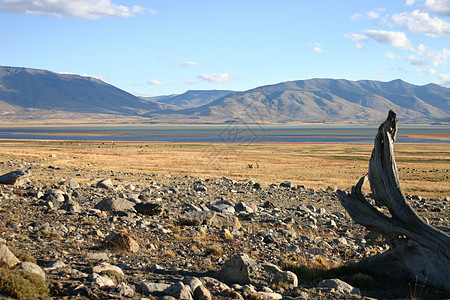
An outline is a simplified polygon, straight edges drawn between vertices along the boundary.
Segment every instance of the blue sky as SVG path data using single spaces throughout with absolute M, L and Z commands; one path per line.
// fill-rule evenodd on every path
M 72 73 L 99 78 L 131 93 L 144 96 L 179 93 L 189 90 L 212 89 L 244 90 L 285 81 L 315 78 L 339 78 L 353 80 L 365 79 L 387 81 L 399 78 L 414 84 L 435 83 L 450 87 L 450 0 L 407 0 L 403 1 L 347 0 L 308 1 L 296 0 L 238 0 L 217 1 L 213 0 L 127 0 L 0 0 L 0 24 L 1 32 L 0 65 L 44 69 L 60 73 Z

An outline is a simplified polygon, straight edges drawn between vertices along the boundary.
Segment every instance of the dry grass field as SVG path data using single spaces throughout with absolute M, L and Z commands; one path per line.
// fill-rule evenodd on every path
M 278 183 L 287 180 L 313 188 L 325 188 L 332 184 L 342 189 L 350 188 L 367 172 L 372 148 L 372 144 L 308 144 L 304 143 L 236 144 L 161 143 L 105 142 L 29 141 L 15 141 L 1 140 L 0 145 L 0 161 L 16 160 L 39 161 L 44 165 L 50 165 L 62 168 L 83 170 L 87 169 L 142 174 L 161 174 L 184 175 L 206 178 L 217 178 L 224 177 L 239 180 L 245 179 L 268 183 Z M 395 144 L 395 153 L 402 187 L 406 194 L 416 194 L 426 197 L 450 197 L 450 144 Z M 76 178 L 81 182 L 90 180 L 82 177 Z

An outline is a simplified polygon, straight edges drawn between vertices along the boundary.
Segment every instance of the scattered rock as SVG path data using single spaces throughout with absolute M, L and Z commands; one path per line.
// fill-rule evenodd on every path
M 110 178 L 108 178 L 106 179 L 100 180 L 96 185 L 97 188 L 101 188 L 110 190 L 114 190 L 114 186 Z
M 347 295 L 360 295 L 360 290 L 339 279 L 326 279 L 328 280 L 324 280 L 319 283 L 319 287 L 325 288 L 329 290 L 327 291 L 331 291 L 333 290 L 340 293 Z
M 0 266 L 6 266 L 10 268 L 15 265 L 21 262 L 20 261 L 11 251 L 10 251 L 6 245 L 1 245 L 0 248 Z
M 112 233 L 111 235 L 106 238 L 106 241 L 105 246 L 110 249 L 117 251 L 128 252 L 136 253 L 136 252 L 140 251 L 140 247 L 138 243 L 131 237 L 127 234 L 123 233 Z

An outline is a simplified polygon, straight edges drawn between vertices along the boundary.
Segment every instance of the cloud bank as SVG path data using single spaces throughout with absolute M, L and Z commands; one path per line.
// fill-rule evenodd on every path
M 131 7 L 113 4 L 110 0 L 99 0 L 95 1 L 87 0 L 15 0 L 0 0 L 0 10 L 9 13 L 20 14 L 43 15 L 51 15 L 62 18 L 66 17 L 71 18 L 78 18 L 92 20 L 96 20 L 106 16 L 127 18 L 132 17 L 139 13 L 147 12 L 154 14 L 157 12 L 138 6 L 131 6 Z

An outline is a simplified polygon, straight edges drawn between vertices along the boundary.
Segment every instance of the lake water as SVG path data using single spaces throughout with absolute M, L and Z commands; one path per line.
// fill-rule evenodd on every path
M 321 143 L 372 143 L 377 132 L 378 126 L 305 126 L 239 125 L 231 124 L 219 126 L 136 126 L 75 126 L 53 127 L 0 127 L 0 139 L 24 139 L 57 140 L 98 141 L 142 141 L 157 142 L 161 141 L 174 142 L 196 142 L 200 143 L 223 142 L 227 143 L 272 142 L 298 142 Z M 441 136 L 450 136 L 450 126 L 404 126 L 399 128 L 397 142 L 420 143 L 450 143 L 450 141 Z M 415 135 L 432 135 L 433 139 L 413 137 Z

